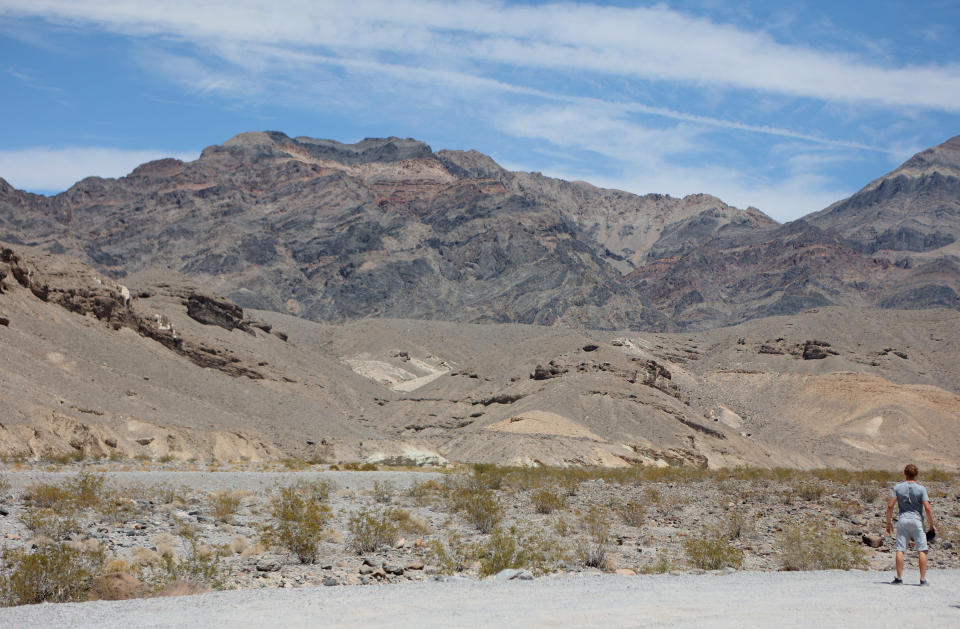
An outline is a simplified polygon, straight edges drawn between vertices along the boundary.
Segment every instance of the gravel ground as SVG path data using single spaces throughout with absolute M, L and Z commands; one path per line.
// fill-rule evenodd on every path
M 668 583 L 686 583 L 707 565 L 731 565 L 765 573 L 753 577 L 757 583 L 794 578 L 779 574 L 788 553 L 798 554 L 798 542 L 782 542 L 783 532 L 813 523 L 837 532 L 827 554 L 862 552 L 866 570 L 888 570 L 893 562 L 890 536 L 881 536 L 887 483 L 852 484 L 822 481 L 706 480 L 630 483 L 588 479 L 566 488 L 535 475 L 564 500 L 552 513 L 541 513 L 534 507 L 534 489 L 524 487 L 520 476 L 481 500 L 488 490 L 469 485 L 475 504 L 491 499 L 502 514 L 499 534 L 481 533 L 463 510 L 451 507 L 452 488 L 436 481 L 407 492 L 412 485 L 429 480 L 464 482 L 466 477 L 430 472 L 115 470 L 106 471 L 108 498 L 78 513 L 69 534 L 43 531 L 57 530 L 53 516 L 27 527 L 28 516 L 39 512 L 21 490 L 37 482 L 68 487 L 77 470 L 50 471 L 37 468 L 0 471 L 13 488 L 0 497 L 0 549 L 30 549 L 42 535 L 59 536 L 56 541 L 77 548 L 102 548 L 114 571 L 135 576 L 154 594 L 172 578 L 185 578 L 228 590 L 280 590 L 348 585 L 383 591 L 380 586 L 403 587 L 409 597 L 411 582 L 430 586 L 429 596 L 453 586 L 435 581 L 437 575 L 455 570 L 474 581 L 480 594 L 492 586 L 478 579 L 510 563 L 490 564 L 489 559 L 524 552 L 523 566 L 534 573 L 561 574 L 579 586 L 549 585 L 551 599 L 583 598 L 577 588 L 590 586 L 600 564 L 606 572 L 670 572 Z M 336 484 L 324 502 L 331 508 L 314 563 L 301 564 L 293 555 L 262 543 L 262 527 L 273 519 L 270 508 L 275 486 L 321 479 Z M 929 557 L 932 572 L 945 574 L 960 569 L 960 486 L 954 481 L 930 484 L 940 534 Z M 380 524 L 395 526 L 397 534 L 357 553 L 354 520 L 366 513 Z M 697 564 L 684 543 L 721 534 L 731 562 Z M 243 494 L 229 517 L 216 516 L 212 493 L 221 489 Z M 488 596 L 509 598 L 515 590 L 494 588 Z M 641 575 L 638 582 L 655 589 L 662 581 Z M 213 556 L 209 574 L 195 559 Z M 916 572 L 916 553 L 909 554 L 908 569 Z M 176 574 L 165 568 L 165 556 L 181 571 Z M 342 594 L 333 600 L 351 601 L 362 595 Z M 602 541 L 597 544 L 593 528 L 603 528 Z M 502 539 L 517 540 L 516 549 L 508 545 Z M 554 584 L 553 576 L 536 582 Z M 602 559 L 591 559 L 600 547 Z M 617 610 L 615 601 L 603 605 Z
M 0 609 L 0 627 L 86 627 L 109 628 L 188 627 L 229 628 L 259 626 L 307 627 L 326 626 L 367 628 L 389 622 L 390 627 L 501 627 L 506 626 L 603 627 L 809 627 L 813 626 L 874 627 L 890 625 L 891 619 L 907 616 L 912 627 L 960 627 L 960 570 L 931 571 L 931 587 L 889 586 L 890 572 L 735 573 L 726 575 L 634 576 L 597 575 L 568 578 L 544 578 L 526 582 L 466 581 L 426 582 L 387 586 L 313 588 L 223 592 L 176 598 L 29 606 Z M 916 583 L 916 572 L 907 572 L 907 581 Z
M 302 481 L 310 482 L 324 479 L 333 481 L 340 489 L 356 491 L 370 489 L 374 482 L 388 481 L 400 489 L 406 489 L 412 484 L 433 478 L 440 478 L 442 474 L 431 472 L 352 471 L 292 472 L 172 471 L 111 471 L 108 476 L 110 483 L 121 486 L 142 485 L 183 485 L 195 490 L 211 491 L 234 490 L 261 491 Z M 51 472 L 39 470 L 9 470 L 4 472 L 13 487 L 22 488 L 38 482 L 57 484 L 74 477 L 76 472 Z

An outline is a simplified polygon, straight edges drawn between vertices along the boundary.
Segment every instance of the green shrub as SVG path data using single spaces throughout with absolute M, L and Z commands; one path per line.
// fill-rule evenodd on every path
M 12 486 L 4 473 L 0 477 L 0 501 L 5 497 L 7 493 L 11 491 Z
M 21 516 L 21 522 L 37 536 L 45 537 L 57 542 L 61 541 L 72 533 L 82 532 L 82 527 L 71 510 L 58 511 L 48 508 L 26 508 Z
M 301 563 L 315 563 L 324 528 L 330 515 L 330 508 L 316 500 L 315 488 L 309 484 L 298 484 L 280 488 L 271 505 L 270 512 L 273 519 L 261 527 L 264 542 L 272 546 L 283 548 L 294 554 Z
M 857 486 L 857 493 L 861 501 L 870 504 L 874 503 L 878 498 L 880 494 L 880 488 L 874 483 L 865 483 Z
M 574 527 L 570 524 L 566 518 L 561 515 L 553 522 L 553 528 L 557 535 L 562 537 L 566 537 L 574 533 Z
M 443 485 L 435 480 L 431 479 L 422 482 L 414 483 L 406 492 L 407 496 L 410 497 L 414 504 L 418 506 L 424 506 L 433 503 L 437 497 L 443 490 Z
M 234 514 L 240 506 L 242 502 L 242 493 L 238 491 L 221 490 L 210 493 L 208 497 L 210 503 L 214 514 L 215 519 L 225 522 L 230 522 Z
M 486 543 L 477 547 L 475 551 L 480 561 L 480 576 L 490 576 L 508 568 L 527 569 L 536 574 L 540 574 L 553 569 L 564 557 L 558 544 L 549 539 L 541 529 L 524 530 L 518 527 L 512 527 L 507 531 L 501 528 L 493 529 Z
M 659 505 L 662 500 L 662 494 L 658 489 L 650 487 L 652 488 L 647 488 L 644 492 L 644 498 L 646 504 L 655 505 Z
M 35 507 L 54 509 L 61 512 L 79 509 L 94 508 L 99 506 L 105 494 L 104 486 L 105 482 L 105 474 L 85 471 L 79 472 L 62 486 L 46 483 L 39 483 L 29 486 L 24 493 L 24 500 Z
M 625 523 L 629 526 L 637 528 L 642 527 L 645 522 L 646 512 L 646 508 L 643 502 L 636 500 L 631 500 L 617 507 L 617 511 Z
M 165 505 L 185 505 L 189 502 L 189 497 L 192 491 L 189 487 L 182 485 L 162 484 L 158 484 L 139 488 L 140 495 L 145 499 L 150 500 L 158 504 Z
M 674 569 L 674 562 L 665 552 L 659 552 L 655 560 L 640 567 L 639 572 L 642 574 L 663 574 L 669 572 Z
M 299 492 L 303 494 L 305 498 L 325 503 L 337 488 L 336 482 L 326 479 L 320 479 L 322 480 L 302 481 L 296 484 Z
M 399 532 L 398 528 L 393 522 L 388 511 L 384 510 L 375 511 L 364 509 L 352 515 L 348 525 L 351 536 L 350 547 L 359 554 L 377 551 L 382 546 L 392 547 L 397 541 Z
M 99 505 L 104 495 L 104 487 L 106 478 L 105 474 L 85 471 L 80 471 L 72 480 L 67 483 L 67 491 L 72 494 L 74 504 L 80 508 L 95 508 Z
M 795 486 L 794 490 L 797 496 L 807 501 L 817 501 L 823 496 L 826 491 L 826 489 L 822 483 L 815 480 L 810 480 L 800 483 Z
M 731 545 L 723 531 L 717 530 L 705 531 L 704 537 L 684 540 L 683 546 L 688 562 L 695 568 L 706 570 L 716 570 L 728 567 L 739 568 L 743 565 L 744 557 L 742 552 Z
M 222 548 L 212 548 L 202 543 L 197 534 L 197 529 L 195 525 L 180 520 L 176 533 L 183 539 L 186 552 L 178 558 L 174 554 L 171 546 L 167 546 L 167 542 L 157 543 L 157 553 L 152 553 L 146 549 L 141 549 L 153 557 L 152 561 L 140 562 L 138 576 L 157 588 L 172 581 L 180 580 L 202 582 L 215 589 L 222 589 L 225 585 L 225 575 L 221 560 L 224 555 L 230 554 L 229 545 Z
M 428 534 L 431 530 L 429 523 L 424 519 L 412 514 L 408 510 L 397 507 L 389 511 L 389 517 L 397 526 L 399 530 L 404 533 L 422 535 Z
M 391 502 L 396 491 L 396 487 L 391 481 L 374 481 L 372 492 L 374 498 L 377 503 L 386 504 Z
M 927 482 L 949 482 L 953 481 L 956 475 L 950 472 L 945 471 L 938 468 L 934 468 L 922 473 L 923 480 Z
M 428 546 L 432 560 L 436 564 L 439 574 L 456 574 L 464 571 L 473 559 L 472 548 L 464 544 L 461 537 L 455 531 L 448 534 L 445 542 L 438 539 L 431 540 Z
M 490 532 L 500 521 L 503 515 L 502 508 L 499 502 L 493 494 L 489 491 L 483 491 L 477 493 L 464 507 L 464 514 L 467 521 L 481 533 L 485 534 Z
M 302 459 L 291 457 L 285 457 L 278 462 L 282 465 L 289 470 L 293 471 L 297 471 L 302 470 L 308 467 L 308 463 Z
M 794 525 L 784 529 L 779 538 L 782 567 L 786 570 L 821 570 L 834 569 L 847 570 L 865 567 L 866 561 L 862 547 L 856 541 L 848 539 L 838 530 L 829 530 L 825 531 L 815 526 L 804 526 Z
M 581 542 L 577 550 L 580 558 L 586 566 L 604 569 L 609 568 L 609 561 L 608 550 L 610 539 L 609 514 L 605 508 L 594 506 L 581 518 L 581 528 L 588 538 Z
M 723 534 L 729 540 L 737 540 L 750 534 L 755 530 L 756 524 L 755 519 L 751 519 L 745 511 L 740 509 L 734 509 L 728 516 L 723 527 Z
M 75 505 L 69 490 L 65 487 L 46 483 L 38 483 L 29 486 L 24 490 L 23 499 L 26 504 L 41 509 L 47 509 L 56 510 L 62 512 L 75 510 Z
M 493 490 L 500 489 L 507 474 L 509 468 L 505 468 L 491 463 L 478 463 L 473 465 L 473 476 L 477 484 L 482 487 Z
M 564 508 L 566 501 L 565 497 L 554 490 L 548 489 L 535 490 L 531 495 L 531 503 L 537 513 L 544 514 L 548 514 Z
M 64 602 L 85 600 L 93 579 L 98 575 L 105 560 L 102 550 L 77 550 L 58 543 L 39 547 L 31 553 L 20 550 L 4 550 L 2 557 L 8 573 L 0 578 L 0 600 L 3 606 L 9 606 L 47 602 Z

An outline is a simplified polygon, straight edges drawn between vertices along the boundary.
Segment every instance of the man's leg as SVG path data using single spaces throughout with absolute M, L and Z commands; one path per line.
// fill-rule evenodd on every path
M 896 551 L 896 569 L 897 579 L 902 579 L 902 575 L 904 566 L 904 551 Z M 923 572 L 925 572 L 925 553 L 922 553 L 923 558 L 924 566 Z
M 921 581 L 925 581 L 926 570 L 927 564 L 927 551 L 919 551 L 919 565 L 920 577 Z

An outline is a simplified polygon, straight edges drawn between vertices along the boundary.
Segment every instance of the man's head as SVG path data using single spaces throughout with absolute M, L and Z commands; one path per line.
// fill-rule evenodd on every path
M 904 475 L 907 480 L 915 480 L 918 475 L 918 468 L 913 464 L 908 464 L 904 469 Z

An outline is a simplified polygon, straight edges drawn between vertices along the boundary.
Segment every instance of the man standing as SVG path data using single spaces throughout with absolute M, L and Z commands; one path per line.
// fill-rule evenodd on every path
M 919 556 L 920 586 L 926 586 L 927 540 L 923 524 L 924 511 L 930 523 L 932 531 L 936 531 L 933 521 L 933 515 L 926 489 L 916 481 L 918 470 L 914 464 L 908 464 L 904 470 L 905 481 L 895 485 L 886 511 L 886 532 L 892 534 L 891 518 L 894 504 L 898 504 L 899 510 L 896 539 L 896 578 L 891 582 L 896 585 L 903 584 L 902 575 L 904 564 L 904 554 L 907 549 L 908 541 L 913 540 Z

